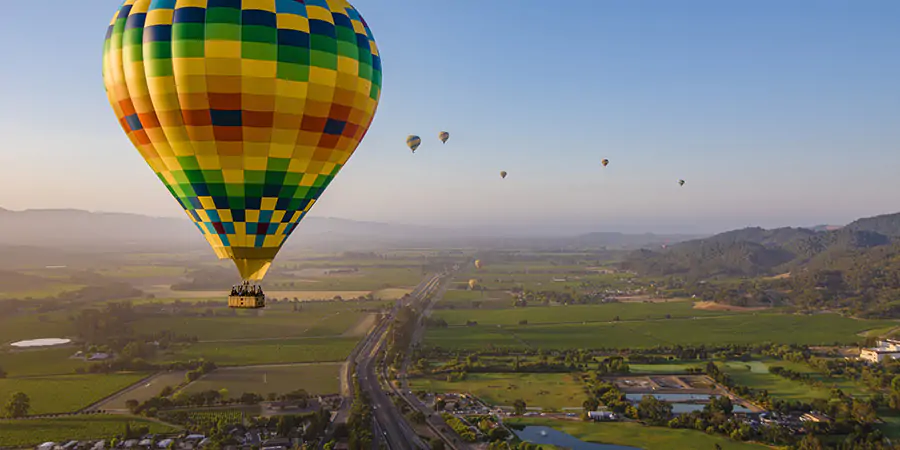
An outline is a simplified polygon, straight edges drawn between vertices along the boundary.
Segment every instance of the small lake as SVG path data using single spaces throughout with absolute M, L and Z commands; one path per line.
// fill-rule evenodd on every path
M 514 430 L 514 432 L 520 439 L 536 444 L 544 444 L 553 445 L 574 450 L 640 450 L 639 448 L 633 447 L 585 442 L 575 437 L 568 434 L 549 427 L 541 426 L 527 426 L 520 430 Z
M 23 348 L 45 347 L 61 345 L 70 343 L 72 341 L 69 339 L 53 338 L 45 338 L 41 339 L 26 340 L 20 341 L 10 344 L 12 347 Z

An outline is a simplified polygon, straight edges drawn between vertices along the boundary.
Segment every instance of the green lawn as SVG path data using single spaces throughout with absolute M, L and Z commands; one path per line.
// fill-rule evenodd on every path
M 342 338 L 315 338 L 281 339 L 257 341 L 210 343 L 200 343 L 179 349 L 172 353 L 159 356 L 159 360 L 170 362 L 203 358 L 222 366 L 236 366 L 287 363 L 322 362 L 335 362 L 345 360 L 360 338 Z
M 89 366 L 84 360 L 70 358 L 77 350 L 71 347 L 36 350 L 31 350 L 0 352 L 0 368 L 4 369 L 9 377 L 14 377 L 46 375 L 73 374 L 77 368 Z
M 0 319 L 0 345 L 15 342 L 21 340 L 45 338 L 63 338 L 72 337 L 75 333 L 73 325 L 68 318 L 68 313 L 56 313 L 21 315 Z
M 221 368 L 188 385 L 183 391 L 188 392 L 196 392 L 211 390 L 227 389 L 231 397 L 238 397 L 244 393 L 256 393 L 264 396 L 269 393 L 275 393 L 280 394 L 302 389 L 313 395 L 335 394 L 340 393 L 339 373 L 341 364 L 335 363 L 289 366 L 247 367 Z
M 869 321 L 846 318 L 831 314 L 821 314 L 812 316 L 777 314 L 739 314 L 730 316 L 693 319 L 678 319 L 635 322 L 509 326 L 485 325 L 428 330 L 425 344 L 452 349 L 465 349 L 484 348 L 486 344 L 502 347 L 571 349 L 576 348 L 645 348 L 657 346 L 715 344 L 744 344 L 765 342 L 812 345 L 841 343 L 847 344 L 859 341 L 857 333 L 874 328 L 883 327 L 892 322 L 873 320 Z
M 358 290 L 369 291 L 395 287 L 416 286 L 424 276 L 421 270 L 421 266 L 411 267 L 360 267 L 357 273 L 344 273 L 327 275 L 310 273 L 312 269 L 325 269 L 329 267 L 317 264 L 309 267 L 304 267 L 305 272 L 299 272 L 295 275 L 277 275 L 266 278 L 266 287 L 270 290 L 290 288 L 293 282 L 293 289 L 298 289 L 316 291 L 354 291 Z M 329 268 L 355 267 L 353 264 L 346 264 L 341 262 Z M 299 282 L 297 277 L 310 280 L 309 282 Z
M 570 374 L 495 374 L 471 373 L 462 381 L 448 382 L 443 379 L 429 378 L 415 378 L 410 380 L 411 390 L 424 390 L 432 392 L 466 392 L 471 393 L 494 405 L 511 406 L 516 399 L 523 399 L 529 407 L 540 407 L 545 409 L 558 410 L 569 407 L 576 408 L 581 406 L 586 397 L 582 382 Z
M 150 427 L 150 433 L 156 434 L 173 433 L 180 429 L 162 423 L 128 416 L 94 415 L 90 416 L 77 416 L 43 419 L 11 420 L 0 420 L 0 446 L 16 447 L 31 447 L 46 442 L 66 442 L 74 440 L 108 439 L 124 433 L 126 424 L 130 423 L 132 429 L 144 426 Z
M 771 397 L 789 400 L 797 400 L 826 399 L 830 397 L 830 391 L 833 386 L 839 387 L 849 394 L 860 396 L 871 394 L 862 387 L 850 380 L 828 381 L 824 376 L 805 364 L 795 363 L 784 361 L 767 360 L 746 362 L 732 361 L 716 363 L 733 378 L 736 383 L 756 389 L 766 389 Z M 824 383 L 822 387 L 816 387 L 797 381 L 793 381 L 777 375 L 769 373 L 769 367 L 784 367 L 798 372 L 810 374 Z
M 642 426 L 637 423 L 597 423 L 574 421 L 565 421 L 536 418 L 512 418 L 505 421 L 511 424 L 542 426 L 547 426 L 569 434 L 587 442 L 639 447 L 645 450 L 700 449 L 713 449 L 717 444 L 724 450 L 735 450 L 766 449 L 763 445 L 734 441 L 728 438 L 707 434 L 692 430 Z
M 172 317 L 143 319 L 135 324 L 136 332 L 141 333 L 151 333 L 165 330 L 181 335 L 197 336 L 201 341 L 212 340 L 279 338 L 325 336 L 338 336 L 354 326 L 365 314 L 348 310 L 340 311 L 318 311 L 315 307 L 305 304 L 300 312 L 285 310 L 263 310 L 260 316 L 254 315 L 255 311 L 232 317 Z
M 30 414 L 34 415 L 50 413 L 61 413 L 77 411 L 94 403 L 145 378 L 146 374 L 117 374 L 101 375 L 92 374 L 88 375 L 69 375 L 25 378 L 14 378 L 0 379 L 0 400 L 4 403 L 16 392 L 23 392 L 28 395 L 31 401 L 31 407 Z
M 687 362 L 685 363 L 675 363 L 653 364 L 637 364 L 629 363 L 629 366 L 631 373 L 645 373 L 649 374 L 662 373 L 686 373 L 689 368 L 702 368 L 705 366 L 705 362 Z

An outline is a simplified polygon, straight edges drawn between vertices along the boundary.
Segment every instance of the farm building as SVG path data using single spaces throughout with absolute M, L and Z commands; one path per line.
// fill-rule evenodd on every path
M 591 411 L 587 413 L 589 418 L 595 421 L 613 421 L 617 419 L 616 415 L 614 413 L 607 411 Z
M 896 359 L 900 358 L 900 341 L 889 339 L 878 341 L 877 346 L 873 348 L 864 348 L 860 350 L 859 359 L 873 363 L 879 363 L 889 358 L 892 359 Z

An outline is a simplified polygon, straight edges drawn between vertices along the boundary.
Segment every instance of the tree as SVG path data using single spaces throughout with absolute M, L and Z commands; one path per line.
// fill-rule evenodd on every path
M 30 398 L 25 393 L 19 392 L 15 392 L 10 398 L 4 408 L 4 415 L 9 418 L 19 418 L 27 416 L 30 409 Z
M 133 413 L 135 413 L 139 405 L 139 401 L 134 399 L 130 399 L 125 402 L 126 407 Z
M 2 379 L 7 377 L 7 373 L 4 371 L 2 367 L 0 367 L 0 379 Z
M 599 406 L 599 402 L 596 398 L 592 397 L 583 402 L 583 407 L 585 412 L 596 411 Z
M 522 399 L 518 399 L 513 402 L 513 406 L 515 410 L 515 414 L 518 415 L 523 415 L 526 411 L 527 407 L 526 402 Z
M 807 434 L 801 441 L 798 450 L 823 450 L 824 448 L 822 443 L 815 435 L 811 434 Z

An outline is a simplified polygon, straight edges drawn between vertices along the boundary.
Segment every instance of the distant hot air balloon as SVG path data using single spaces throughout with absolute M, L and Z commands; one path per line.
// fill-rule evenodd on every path
M 500 174 L 501 178 L 505 179 L 507 175 L 507 172 L 505 171 L 501 171 Z
M 446 143 L 450 136 L 449 132 L 443 131 L 439 133 L 439 139 L 443 142 L 441 143 Z
M 609 160 L 607 159 L 603 159 L 601 162 L 601 164 L 605 167 L 609 164 Z
M 182 0 L 125 0 L 114 16 L 107 31 L 103 53 L 103 78 L 108 98 L 122 128 L 155 173 L 187 213 L 220 258 L 233 260 L 246 284 L 262 279 L 285 241 L 354 152 L 370 126 L 378 104 L 382 82 L 381 60 L 371 30 L 357 11 L 345 0 L 299 2 L 291 0 L 244 1 Z
M 680 186 L 682 186 L 686 183 L 685 182 L 684 180 L 679 180 L 679 182 L 678 182 Z
M 470 290 L 474 290 L 478 283 L 478 280 L 476 279 L 470 279 L 468 283 Z
M 482 268 L 482 264 L 481 260 L 475 260 L 474 264 L 477 270 Z
M 419 136 L 413 135 L 409 135 L 407 138 L 406 142 L 409 147 L 412 151 L 414 153 L 421 143 L 421 139 Z

